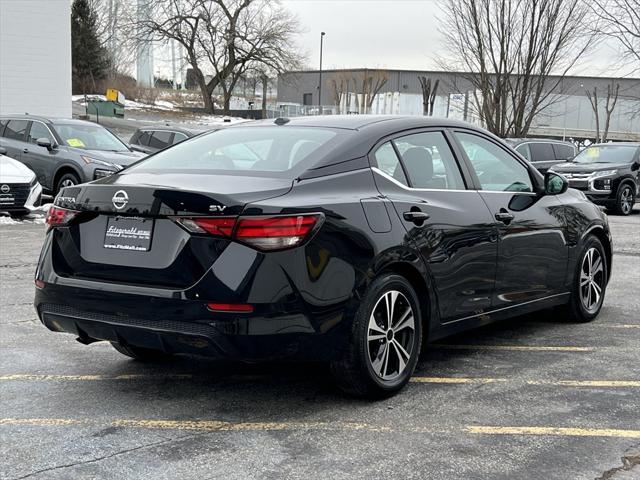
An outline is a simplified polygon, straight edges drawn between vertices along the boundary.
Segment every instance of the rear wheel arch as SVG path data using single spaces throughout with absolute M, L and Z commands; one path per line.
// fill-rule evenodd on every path
M 431 328 L 434 324 L 432 321 L 436 313 L 433 307 L 436 301 L 432 296 L 433 289 L 429 287 L 428 283 L 425 279 L 424 274 L 416 266 L 411 263 L 405 262 L 393 262 L 387 264 L 376 273 L 376 277 L 388 274 L 396 274 L 406 279 L 411 285 L 419 300 L 421 313 L 423 345 L 425 345 Z

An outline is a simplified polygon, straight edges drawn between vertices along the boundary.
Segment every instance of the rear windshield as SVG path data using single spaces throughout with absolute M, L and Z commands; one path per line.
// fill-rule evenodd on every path
M 574 162 L 580 164 L 607 163 L 631 163 L 638 149 L 636 146 L 619 145 L 611 144 L 613 145 L 595 146 L 588 147 L 582 151 L 574 158 Z
M 344 138 L 346 133 L 324 128 L 268 126 L 270 127 L 235 127 L 221 130 L 193 138 L 154 155 L 123 172 L 151 173 L 173 171 L 184 173 L 237 173 L 243 175 L 253 175 L 294 178 L 326 154 L 326 151 Z

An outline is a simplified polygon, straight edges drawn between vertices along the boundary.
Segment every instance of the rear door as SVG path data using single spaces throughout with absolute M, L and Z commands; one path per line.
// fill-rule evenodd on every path
M 27 120 L 16 120 L 12 119 L 7 122 L 3 133 L 3 137 L 0 139 L 0 143 L 7 151 L 7 156 L 20 161 L 22 160 L 22 153 L 27 145 L 25 141 L 26 139 L 26 133 L 29 121 Z
M 538 299 L 558 293 L 563 290 L 568 258 L 568 248 L 566 244 L 559 200 L 554 196 L 543 196 L 535 192 L 537 184 L 527 166 L 519 160 L 509 150 L 492 139 L 476 132 L 456 131 L 454 135 L 471 169 L 481 197 L 489 208 L 499 235 L 498 266 L 493 307 L 500 308 Z
M 25 164 L 35 172 L 38 182 L 47 188 L 53 188 L 53 178 L 57 164 L 59 150 L 51 150 L 37 145 L 37 139 L 42 138 L 48 138 L 52 144 L 57 143 L 48 127 L 43 123 L 39 121 L 31 121 L 29 127 L 27 137 L 27 144 L 23 150 L 21 160 Z
M 429 269 L 437 294 L 441 321 L 445 323 L 484 312 L 490 308 L 496 273 L 497 247 L 494 223 L 488 210 L 477 191 L 467 188 L 461 167 L 454 157 L 446 133 L 440 130 L 424 130 L 407 135 L 403 134 L 382 143 L 373 151 L 371 159 L 379 192 L 390 199 L 407 230 L 407 239 L 421 254 Z

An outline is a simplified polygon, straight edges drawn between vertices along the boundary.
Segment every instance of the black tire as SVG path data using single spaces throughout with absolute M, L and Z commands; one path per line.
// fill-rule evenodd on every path
M 633 186 L 629 183 L 625 183 L 619 187 L 614 208 L 614 212 L 619 215 L 629 215 L 633 211 L 633 207 L 635 203 L 635 191 Z
M 78 176 L 74 173 L 69 172 L 64 174 L 59 178 L 57 183 L 55 187 L 55 194 L 59 193 L 61 189 L 65 187 L 79 184 L 80 180 Z
M 393 274 L 384 274 L 372 282 L 354 318 L 348 350 L 342 358 L 330 364 L 330 369 L 340 389 L 349 394 L 362 397 L 381 398 L 390 396 L 402 389 L 408 382 L 415 369 L 420 352 L 422 339 L 422 318 L 419 301 L 410 283 L 403 277 Z M 393 300 L 394 304 L 391 329 L 386 329 L 387 298 Z M 413 327 L 407 314 L 409 307 L 413 318 Z M 384 337 L 372 340 L 368 335 Z M 400 345 L 408 357 L 402 354 L 402 350 L 395 345 Z M 376 371 L 379 366 L 382 374 Z
M 591 234 L 586 238 L 577 260 L 570 298 L 565 310 L 568 320 L 579 323 L 585 323 L 593 321 L 598 315 L 600 311 L 605 297 L 608 278 L 609 265 L 607 263 L 607 259 L 604 248 L 600 240 Z M 586 257 L 594 250 L 602 262 L 602 270 L 593 276 L 594 281 L 600 286 L 599 298 L 592 308 L 587 307 L 584 293 L 587 289 L 591 289 L 590 294 L 595 296 L 595 287 L 588 285 L 582 287 L 582 283 L 586 282 L 589 275 L 585 268 L 589 261 Z
M 110 342 L 114 349 L 124 355 L 139 361 L 148 362 L 165 362 L 174 358 L 173 356 L 164 352 L 157 350 L 138 347 L 127 345 L 123 345 L 116 342 Z

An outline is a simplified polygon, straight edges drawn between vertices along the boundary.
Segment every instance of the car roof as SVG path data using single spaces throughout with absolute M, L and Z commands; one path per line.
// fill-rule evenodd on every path
M 618 146 L 640 147 L 640 142 L 610 142 L 606 143 L 600 143 L 592 144 L 585 148 L 593 147 L 597 146 L 597 147 Z
M 214 126 L 209 128 L 205 127 L 199 128 L 195 127 L 191 127 L 164 125 L 149 125 L 138 128 L 137 131 L 167 131 L 183 133 L 189 135 L 195 135 L 216 129 Z
M 354 130 L 361 130 L 370 126 L 384 124 L 389 128 L 399 130 L 424 127 L 467 127 L 470 125 L 461 121 L 435 117 L 413 116 L 375 115 L 323 115 L 321 116 L 308 116 L 263 120 L 247 123 L 243 123 L 230 126 L 229 128 L 251 127 L 251 128 L 269 125 L 278 125 L 277 121 L 283 126 L 296 126 L 326 128 L 336 128 Z
M 554 143 L 567 145 L 574 146 L 572 142 L 554 139 L 542 138 L 531 137 L 529 138 L 504 138 L 505 141 L 512 145 L 516 145 L 529 142 L 542 143 Z
M 76 119 L 72 119 L 60 117 L 47 117 L 38 115 L 22 114 L 8 114 L 6 115 L 2 114 L 0 118 L 10 120 L 19 120 L 34 121 L 32 120 L 40 121 L 47 124 L 52 125 L 60 124 L 69 125 L 77 124 L 78 125 L 88 124 L 93 125 L 100 125 L 93 122 L 82 120 Z

